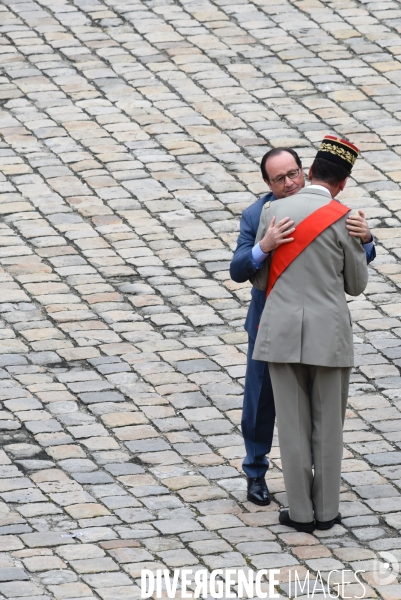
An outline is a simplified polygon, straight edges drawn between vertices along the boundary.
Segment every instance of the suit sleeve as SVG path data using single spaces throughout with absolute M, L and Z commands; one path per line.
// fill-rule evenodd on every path
M 357 296 L 363 292 L 367 286 L 368 280 L 367 257 L 365 251 L 362 246 L 359 238 L 347 235 L 345 243 L 343 247 L 344 255 L 344 269 L 343 273 L 344 279 L 344 288 L 346 293 L 352 296 Z
M 260 269 L 256 270 L 250 279 L 253 286 L 259 290 L 266 291 L 271 260 L 271 253 L 266 259 Z M 262 211 L 259 223 L 259 225 L 255 240 L 255 244 L 259 242 L 264 236 L 267 230 L 270 223 L 271 217 L 269 218 L 270 211 L 265 208 Z
M 257 270 L 254 264 L 252 254 L 252 250 L 255 244 L 255 232 L 252 226 L 252 222 L 246 211 L 244 212 L 241 218 L 240 225 L 240 233 L 237 242 L 237 247 L 230 265 L 230 275 L 233 280 L 238 283 L 242 283 L 250 279 L 251 277 Z
M 374 243 L 370 251 L 366 252 L 366 248 L 365 250 L 367 262 L 367 264 L 370 264 L 376 257 L 376 251 Z

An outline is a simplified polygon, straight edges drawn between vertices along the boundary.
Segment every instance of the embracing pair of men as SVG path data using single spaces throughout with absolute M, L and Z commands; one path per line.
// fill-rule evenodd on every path
M 268 468 L 267 455 L 271 448 L 276 411 L 283 472 L 290 511 L 281 511 L 280 522 L 301 531 L 329 528 L 342 520 L 338 512 L 342 450 L 342 435 L 353 356 L 352 324 L 344 293 L 356 296 L 363 292 L 368 282 L 367 264 L 376 257 L 374 241 L 362 210 L 353 215 L 334 197 L 343 190 L 358 155 L 358 149 L 348 141 L 326 135 L 309 171 L 310 186 L 306 187 L 301 161 L 295 151 L 289 148 L 275 148 L 263 157 L 261 165 L 262 176 L 271 191 L 243 212 L 237 247 L 230 268 L 232 279 L 238 282 L 252 281 L 252 298 L 245 325 L 249 340 L 242 423 L 246 452 L 243 468 L 248 478 L 248 501 L 265 506 L 271 501 L 264 476 Z

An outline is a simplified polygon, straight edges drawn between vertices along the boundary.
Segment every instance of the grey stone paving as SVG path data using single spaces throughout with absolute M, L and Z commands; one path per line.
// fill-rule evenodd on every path
M 189 1 L 92 0 L 0 0 L 0 10 L 0 384 L 0 598 L 121 600 L 140 597 L 140 569 L 280 568 L 279 597 L 288 597 L 288 571 L 326 575 L 334 569 L 364 570 L 365 599 L 400 600 L 401 584 L 380 585 L 373 576 L 373 560 L 386 550 L 401 559 L 401 265 L 401 3 L 395 1 L 243 0 Z M 268 481 L 275 500 L 265 509 L 247 503 L 241 465 L 244 449 L 239 429 L 246 356 L 246 335 L 242 329 L 251 287 L 231 282 L 227 268 L 236 242 L 240 212 L 266 190 L 257 165 L 268 146 L 290 145 L 297 149 L 307 168 L 324 133 L 346 135 L 363 150 L 342 201 L 365 210 L 378 244 L 366 294 L 349 302 L 355 324 L 356 363 L 346 424 L 341 507 L 344 525 L 310 535 L 295 533 L 278 524 L 278 509 L 286 502 L 277 442 L 272 452 Z M 360 597 L 362 587 L 352 583 L 340 591 L 343 597 Z

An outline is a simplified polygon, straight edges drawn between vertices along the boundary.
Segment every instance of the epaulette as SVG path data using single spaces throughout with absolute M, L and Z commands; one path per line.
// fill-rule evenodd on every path
M 264 208 L 265 209 L 271 208 L 270 207 L 271 202 L 269 201 L 265 203 Z

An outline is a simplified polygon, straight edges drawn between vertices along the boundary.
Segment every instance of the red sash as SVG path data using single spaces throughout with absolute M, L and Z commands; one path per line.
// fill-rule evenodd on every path
M 266 298 L 268 297 L 277 280 L 286 269 L 305 249 L 308 245 L 318 237 L 321 233 L 351 210 L 351 209 L 332 199 L 330 203 L 318 209 L 306 217 L 302 222 L 297 225 L 296 230 L 292 235 L 295 241 L 280 246 L 274 251 L 269 272 L 268 285 L 266 293 Z

